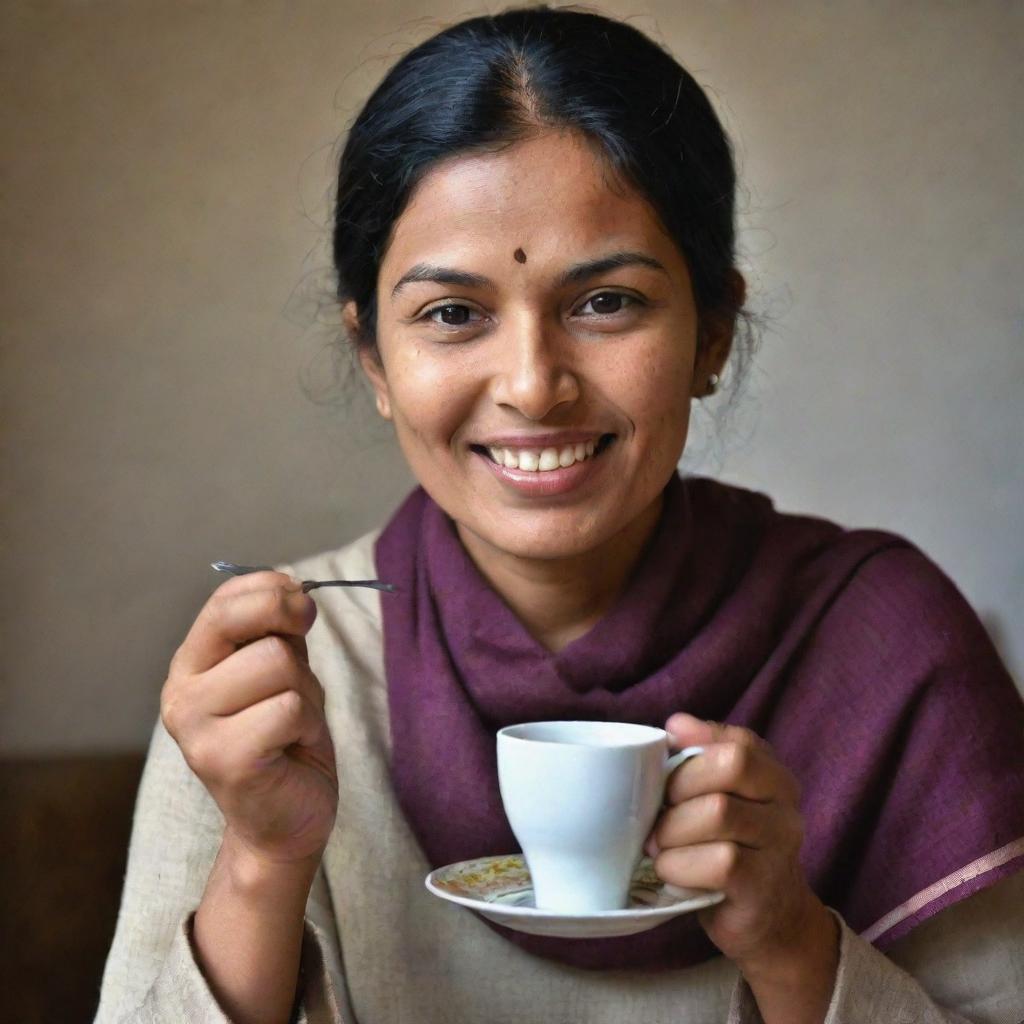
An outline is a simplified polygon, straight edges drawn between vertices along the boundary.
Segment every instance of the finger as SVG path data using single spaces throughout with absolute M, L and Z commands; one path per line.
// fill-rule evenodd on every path
M 257 590 L 282 586 L 289 590 L 301 589 L 302 581 L 296 577 L 274 570 L 261 571 L 233 576 L 223 582 L 218 586 L 209 599 L 247 593 Z M 289 641 L 297 652 L 304 658 L 308 659 L 304 639 L 300 637 L 290 637 Z
M 718 841 L 689 846 L 669 848 L 660 852 L 654 860 L 654 867 L 657 874 L 664 882 L 684 888 L 727 890 L 736 886 L 739 880 L 749 868 L 751 858 L 765 855 L 728 841 Z
M 730 841 L 751 849 L 759 849 L 781 843 L 790 824 L 789 817 L 793 810 L 774 804 L 758 803 L 720 792 L 715 792 L 688 800 L 665 811 L 653 833 L 654 842 L 657 850 L 717 841 Z
M 190 737 L 181 747 L 187 763 L 206 785 L 233 789 L 242 788 L 256 780 L 289 747 L 296 743 L 312 747 L 321 737 L 326 725 L 323 715 L 307 700 L 294 690 L 288 690 L 266 699 L 228 718 L 209 719 L 205 728 Z
M 222 716 L 232 715 L 286 689 L 295 689 L 321 709 L 324 705 L 324 693 L 319 681 L 306 662 L 298 656 L 287 639 L 278 635 L 270 635 L 241 648 L 205 673 L 187 678 L 185 685 L 192 703 L 199 713 Z
M 677 712 L 667 720 L 665 727 L 674 745 L 680 748 L 711 743 L 732 742 L 747 746 L 770 749 L 769 744 L 764 739 L 748 728 L 729 724 L 703 720 L 687 713 Z
M 232 576 L 219 584 L 212 593 L 222 595 L 229 595 L 245 593 L 255 590 L 266 589 L 276 586 L 284 586 L 293 585 L 297 590 L 301 585 L 301 581 L 297 578 L 276 570 L 261 570 L 261 571 Z
M 275 570 L 261 570 L 261 571 L 234 576 L 223 582 L 213 594 L 222 596 L 245 593 L 276 586 L 284 586 L 287 590 L 301 589 L 302 581 L 297 577 Z M 283 636 L 302 660 L 308 662 L 308 652 L 305 637 L 288 634 L 278 634 Z M 254 641 L 246 640 L 237 646 L 243 646 Z
M 322 711 L 305 697 L 292 690 L 286 690 L 223 720 L 238 740 L 239 747 L 251 751 L 252 755 L 262 761 L 275 756 L 294 744 L 310 747 L 318 742 L 327 726 Z
M 221 596 L 246 593 L 269 587 L 282 586 L 289 590 L 301 589 L 302 581 L 297 577 L 274 570 L 262 571 L 232 577 L 221 584 L 214 593 Z M 300 659 L 308 663 L 308 649 L 304 635 L 278 634 L 282 636 L 292 647 Z M 247 639 L 241 646 L 253 642 Z
M 762 747 L 736 742 L 706 744 L 703 753 L 687 761 L 670 776 L 666 791 L 666 801 L 673 806 L 695 797 L 719 791 L 755 801 L 795 804 L 799 801 L 799 787 L 794 777 L 771 753 Z
M 181 656 L 169 675 L 161 694 L 161 718 L 166 729 L 180 743 L 202 726 L 204 718 L 233 714 L 274 694 L 290 688 L 302 693 L 322 709 L 324 705 L 324 693 L 319 681 L 309 668 L 304 638 L 270 634 L 241 647 L 206 671 L 196 674 L 179 671 Z M 298 642 L 302 647 L 296 652 Z
M 316 617 L 316 606 L 310 597 L 289 582 L 235 592 L 219 590 L 207 601 L 172 660 L 172 670 L 195 674 L 206 671 L 236 651 L 240 645 L 272 633 L 287 636 L 305 636 Z

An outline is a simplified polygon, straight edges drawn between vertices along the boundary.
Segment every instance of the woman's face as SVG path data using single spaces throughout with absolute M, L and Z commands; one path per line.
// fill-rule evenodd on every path
M 377 280 L 379 364 L 368 352 L 361 359 L 376 392 L 378 410 L 394 422 L 399 443 L 418 481 L 451 517 L 478 560 L 488 552 L 532 559 L 575 557 L 604 548 L 659 508 L 660 493 L 676 467 L 686 441 L 691 395 L 705 393 L 708 373 L 720 370 L 729 349 L 725 334 L 697 350 L 698 319 L 685 260 L 643 198 L 611 182 L 603 165 L 580 136 L 551 132 L 491 154 L 458 157 L 437 166 L 422 180 L 395 228 Z M 599 266 L 618 253 L 620 266 Z

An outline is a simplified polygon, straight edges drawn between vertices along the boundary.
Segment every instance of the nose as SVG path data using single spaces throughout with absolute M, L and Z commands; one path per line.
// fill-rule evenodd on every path
M 548 329 L 534 316 L 508 325 L 506 336 L 499 345 L 491 379 L 491 396 L 496 403 L 514 409 L 530 420 L 540 421 L 559 405 L 574 403 L 580 396 L 580 383 L 571 358 L 571 341 L 554 328 Z

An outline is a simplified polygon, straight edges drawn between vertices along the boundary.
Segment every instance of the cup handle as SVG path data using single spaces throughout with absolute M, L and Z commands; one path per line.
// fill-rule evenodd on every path
M 668 776 L 678 767 L 691 758 L 704 753 L 705 748 L 701 746 L 692 746 L 686 748 L 671 756 L 666 760 L 664 771 L 664 777 L 667 781 Z

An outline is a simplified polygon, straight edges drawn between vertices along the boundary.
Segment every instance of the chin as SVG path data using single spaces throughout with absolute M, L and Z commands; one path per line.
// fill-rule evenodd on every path
M 578 540 L 574 543 L 561 542 L 556 539 L 547 538 L 543 540 L 515 537 L 494 545 L 506 553 L 522 559 L 539 560 L 557 560 L 574 557 L 583 554 L 592 549 L 593 545 Z
M 480 529 L 471 524 L 466 527 L 480 539 L 493 548 L 515 557 L 534 560 L 555 560 L 576 557 L 587 553 L 600 546 L 614 531 L 597 532 L 593 530 L 574 528 L 552 529 L 550 525 L 525 526 L 504 523 L 489 529 Z

